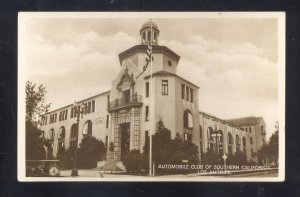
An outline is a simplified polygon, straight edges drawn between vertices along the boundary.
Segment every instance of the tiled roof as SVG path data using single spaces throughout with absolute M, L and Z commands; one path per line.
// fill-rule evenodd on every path
M 139 44 L 141 45 L 136 45 L 124 51 L 119 54 L 119 60 L 121 64 L 122 60 L 137 53 L 146 53 L 147 49 L 147 45 Z M 174 59 L 175 61 L 179 62 L 180 58 L 180 56 L 170 49 L 168 47 L 159 45 L 152 45 L 152 53 L 161 53 L 166 54 L 170 57 Z M 122 64 L 121 65 L 122 67 Z
M 162 70 L 163 71 L 159 71 L 152 74 L 154 76 L 167 76 L 167 75 L 171 76 L 175 76 L 194 86 L 198 88 L 200 87 L 191 82 L 183 78 L 176 74 L 166 71 Z M 151 75 L 148 75 L 143 78 L 146 79 L 147 79 L 151 77 Z
M 260 121 L 261 117 L 249 116 L 251 117 L 246 117 L 234 119 L 224 120 L 230 123 L 240 127 L 241 126 L 247 126 L 254 125 L 258 123 Z

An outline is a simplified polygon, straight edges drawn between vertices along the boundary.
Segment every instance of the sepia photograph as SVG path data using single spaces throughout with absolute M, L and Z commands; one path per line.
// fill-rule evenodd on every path
M 251 182 L 264 181 L 278 182 L 285 180 L 285 12 L 279 12 L 154 12 L 93 12 L 89 13 L 41 12 L 19 12 L 18 17 L 18 180 L 27 182 L 68 181 L 121 181 L 210 182 L 247 181 Z

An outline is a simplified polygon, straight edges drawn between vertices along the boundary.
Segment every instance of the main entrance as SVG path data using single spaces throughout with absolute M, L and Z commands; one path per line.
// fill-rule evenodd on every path
M 124 124 L 120 124 L 121 136 L 121 160 L 122 162 L 127 155 L 129 151 L 130 145 L 130 123 L 122 123 Z

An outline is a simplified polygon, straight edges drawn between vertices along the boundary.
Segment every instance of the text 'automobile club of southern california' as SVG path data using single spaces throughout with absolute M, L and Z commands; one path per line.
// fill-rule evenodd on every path
M 59 149 L 78 145 L 85 136 L 91 135 L 103 141 L 107 147 L 106 160 L 121 163 L 130 150 L 137 149 L 143 152 L 146 139 L 154 131 L 158 121 L 162 120 L 166 128 L 170 129 L 172 139 L 178 132 L 186 140 L 191 141 L 198 146 L 201 152 L 212 150 L 220 153 L 233 154 L 238 150 L 243 151 L 246 155 L 248 160 L 257 160 L 255 155 L 266 139 L 265 123 L 262 117 L 245 117 L 228 120 L 224 120 L 209 114 L 199 111 L 198 100 L 199 87 L 187 80 L 177 75 L 177 68 L 179 64 L 180 56 L 167 47 L 159 45 L 158 40 L 160 32 L 158 27 L 154 22 L 148 21 L 142 25 L 140 30 L 141 44 L 132 47 L 119 54 L 120 68 L 119 75 L 111 82 L 111 90 L 79 101 L 80 106 L 69 105 L 49 112 L 40 117 L 41 128 L 52 145 L 47 152 L 55 157 Z M 152 46 L 152 70 L 148 64 L 145 70 L 148 47 Z M 83 103 L 83 114 L 80 118 L 79 131 L 77 135 L 77 124 L 76 109 L 80 108 Z M 151 79 L 151 69 L 152 71 L 152 82 Z M 110 146 L 115 147 L 110 150 Z

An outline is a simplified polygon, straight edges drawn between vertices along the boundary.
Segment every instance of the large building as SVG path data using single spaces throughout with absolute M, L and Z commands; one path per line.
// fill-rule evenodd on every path
M 141 43 L 119 54 L 120 71 L 117 77 L 112 81 L 111 90 L 85 99 L 77 102 L 84 105 L 84 110 L 79 122 L 79 133 L 77 133 L 77 126 L 76 109 L 81 108 L 71 104 L 44 114 L 41 118 L 41 127 L 53 146 L 48 152 L 55 156 L 61 147 L 78 146 L 84 136 L 91 135 L 102 140 L 107 147 L 107 160 L 122 161 L 129 151 L 135 149 L 142 151 L 145 144 L 146 137 L 155 131 L 156 125 L 159 120 L 163 121 L 165 126 L 170 130 L 172 139 L 178 132 L 186 140 L 192 141 L 203 153 L 212 150 L 221 153 L 235 154 L 238 149 L 245 152 L 249 160 L 254 159 L 254 155 L 264 142 L 266 137 L 265 124 L 262 118 L 250 117 L 231 120 L 223 120 L 203 112 L 199 111 L 198 100 L 199 87 L 187 80 L 177 75 L 177 68 L 179 64 L 180 56 L 167 47 L 159 45 L 158 40 L 160 32 L 158 26 L 152 22 L 145 22 L 140 30 Z M 151 78 L 151 65 L 146 63 L 149 42 L 152 46 L 152 81 Z

